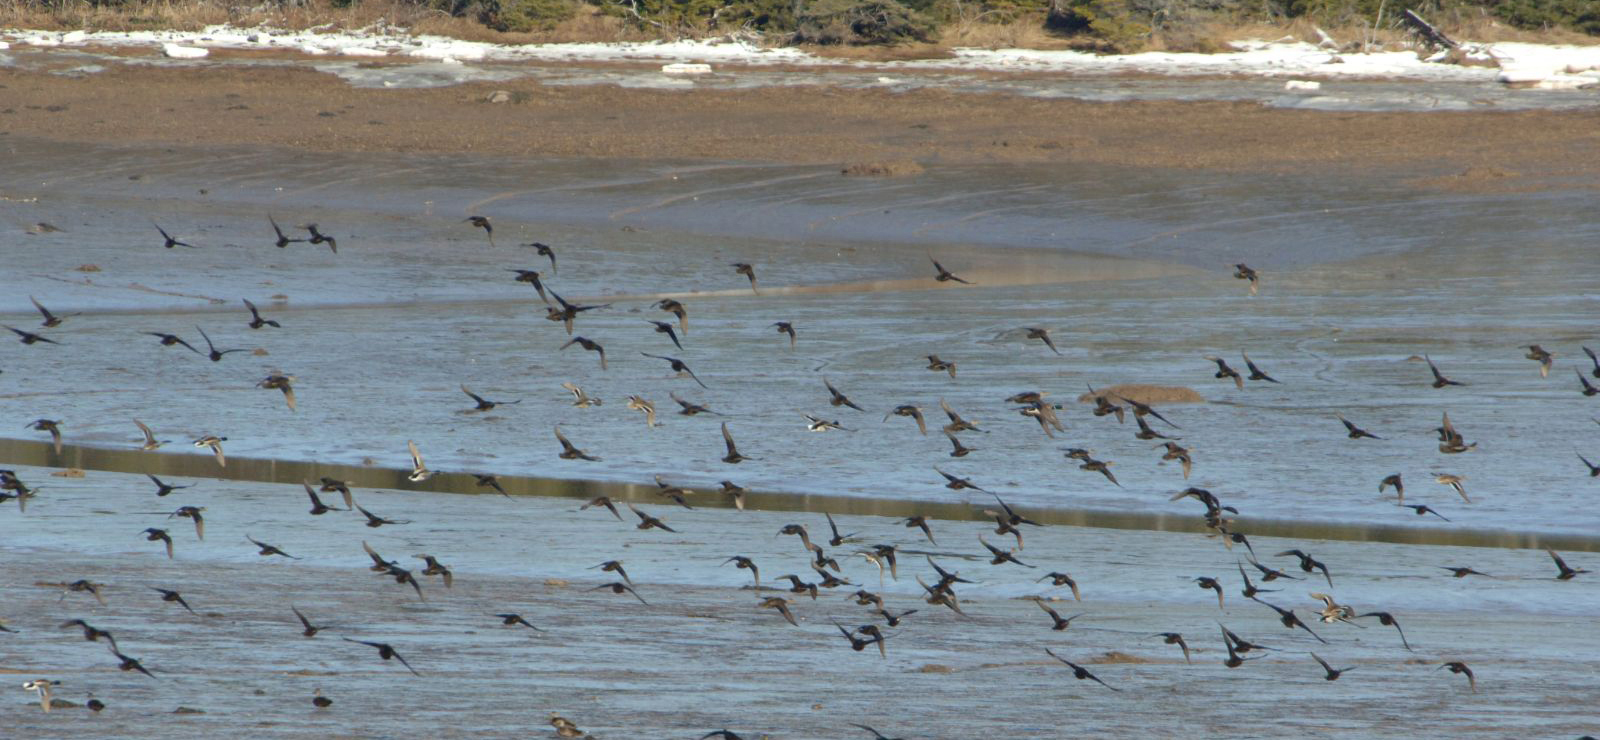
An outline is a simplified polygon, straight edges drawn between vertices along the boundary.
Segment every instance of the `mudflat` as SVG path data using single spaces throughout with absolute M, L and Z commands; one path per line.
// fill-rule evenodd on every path
M 899 171 L 898 163 L 961 164 L 1015 162 L 1094 166 L 1175 167 L 1270 173 L 1356 172 L 1414 178 L 1424 187 L 1540 189 L 1591 185 L 1600 166 L 1600 132 L 1593 113 L 1565 111 L 1386 113 L 1337 113 L 1281 109 L 1235 102 L 1092 102 L 933 90 L 898 92 L 814 86 L 721 90 L 649 90 L 604 86 L 548 86 L 529 79 L 422 89 L 359 89 L 315 69 L 230 66 L 202 69 L 115 66 L 97 74 L 69 78 L 41 71 L 0 70 L 6 101 L 0 112 L 0 129 L 15 139 L 167 145 L 287 147 L 310 151 L 471 153 L 512 157 L 726 160 L 852 165 L 889 163 L 866 171 Z M 486 102 L 496 89 L 510 93 L 507 104 Z

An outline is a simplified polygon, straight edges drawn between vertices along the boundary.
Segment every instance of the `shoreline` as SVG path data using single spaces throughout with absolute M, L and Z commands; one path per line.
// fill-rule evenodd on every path
M 1515 111 L 1340 114 L 1228 102 L 1088 102 L 942 90 L 897 91 L 827 87 L 663 91 L 609 86 L 550 86 L 531 79 L 414 89 L 352 88 L 336 76 L 301 67 L 174 68 L 119 66 L 75 79 L 41 71 L 0 68 L 11 103 L 0 114 L 10 147 L 28 140 L 203 148 L 241 146 L 320 152 L 407 152 L 503 157 L 775 162 L 836 165 L 915 162 L 920 166 L 1020 163 L 1288 174 L 1390 176 L 1438 190 L 1538 190 L 1594 187 L 1600 176 L 1600 145 L 1588 111 Z M 485 101 L 501 89 L 514 101 L 496 105 Z

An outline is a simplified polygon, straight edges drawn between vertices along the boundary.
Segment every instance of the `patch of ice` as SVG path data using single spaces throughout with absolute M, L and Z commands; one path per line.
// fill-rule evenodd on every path
M 1321 89 L 1321 83 L 1316 81 L 1302 80 L 1289 80 L 1285 82 L 1284 89 L 1290 91 L 1315 91 Z
M 713 73 L 711 65 L 702 63 L 670 63 L 662 66 L 661 73 L 672 75 L 704 75 Z
M 163 45 L 163 52 L 166 57 L 177 59 L 192 59 L 203 58 L 209 55 L 209 50 L 203 48 L 187 46 L 183 46 L 175 43 L 167 43 Z

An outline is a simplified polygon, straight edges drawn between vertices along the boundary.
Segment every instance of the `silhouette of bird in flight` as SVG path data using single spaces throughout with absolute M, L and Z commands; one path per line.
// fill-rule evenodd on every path
M 1036 582 L 1047 580 L 1051 580 L 1053 587 L 1068 586 L 1075 600 L 1081 602 L 1081 596 L 1078 584 L 1069 574 L 1058 572 L 1051 572 L 1036 580 Z
M 670 299 L 663 299 L 654 304 L 658 308 L 673 314 L 678 318 L 680 331 L 687 335 L 687 315 L 686 310 L 682 303 L 676 300 Z
M 990 552 L 992 556 L 990 564 L 995 565 L 999 565 L 1009 562 L 1028 568 L 1035 568 L 1036 566 L 1025 563 L 1019 560 L 1014 557 L 1014 551 L 1004 551 L 999 549 L 988 543 L 981 534 L 978 537 L 981 543 Z
M 598 343 L 582 336 L 575 336 L 560 347 L 561 351 L 575 344 L 586 350 L 596 352 L 599 356 L 601 370 L 607 370 L 607 364 L 604 348 Z
M 682 350 L 683 348 L 671 324 L 667 322 L 646 319 L 648 322 L 654 326 L 654 332 L 666 334 L 673 343 L 678 349 Z
M 787 334 L 789 338 L 792 350 L 796 342 L 796 332 L 791 322 L 783 321 L 772 323 L 771 327 L 776 327 L 777 333 L 782 334 Z
M 1192 664 L 1192 661 L 1189 648 L 1181 634 L 1173 632 L 1166 632 L 1164 633 L 1156 633 L 1154 636 L 1162 637 L 1164 644 L 1180 646 L 1185 657 L 1186 663 Z
M 1046 652 L 1054 658 L 1070 667 L 1073 671 L 1074 677 L 1079 680 L 1092 680 L 1113 691 L 1120 691 L 1109 685 L 1081 666 L 1065 659 L 1054 653 L 1047 647 Z
M 411 667 L 407 661 L 390 645 L 386 643 L 357 640 L 345 637 L 344 640 L 350 642 L 369 646 L 377 649 L 381 658 L 386 661 L 393 659 L 397 660 L 415 675 L 420 676 L 421 674 Z
M 137 660 L 113 649 L 112 653 L 120 661 L 119 668 L 123 672 L 136 670 L 151 678 L 156 677 Z
M 1381 440 L 1383 438 L 1369 432 L 1357 426 L 1343 417 L 1342 414 L 1335 413 L 1335 417 L 1344 425 L 1347 430 L 1347 436 L 1351 439 L 1357 439 L 1368 438 Z
M 1577 575 L 1590 572 L 1584 569 L 1576 569 L 1569 567 L 1561 557 L 1552 549 L 1547 549 L 1547 554 L 1551 557 L 1559 572 L 1555 579 L 1564 581 L 1573 579 Z
M 654 528 L 669 532 L 676 533 L 676 531 L 654 516 L 641 511 L 629 503 L 626 507 L 640 519 L 640 523 L 636 527 L 637 529 L 646 530 Z
M 501 613 L 493 615 L 501 620 L 501 624 L 505 626 L 525 626 L 536 631 L 543 631 L 524 618 L 522 615 L 515 613 Z
M 327 243 L 332 253 L 337 253 L 337 242 L 335 238 L 320 232 L 318 225 L 313 223 L 302 226 L 309 232 L 310 236 L 308 243 L 313 245 Z
M 314 637 L 324 628 L 313 625 L 305 615 L 296 607 L 291 604 L 291 609 L 303 626 L 302 635 L 308 638 Z
M 1586 397 L 1592 397 L 1600 393 L 1600 389 L 1593 385 L 1584 376 L 1582 372 L 1574 368 L 1576 374 L 1580 381 L 1581 389 L 1581 393 Z
M 247 534 L 246 538 L 259 548 L 258 556 L 266 557 L 275 555 L 291 559 L 301 559 L 289 554 L 277 547 L 254 539 Z
M 550 245 L 539 242 L 533 242 L 520 245 L 522 246 L 535 248 L 537 256 L 545 256 L 550 260 L 552 274 L 558 274 L 557 260 L 553 249 Z
M 236 349 L 218 350 L 209 338 L 207 334 L 198 326 L 196 326 L 197 330 L 201 333 L 208 346 L 209 351 L 206 356 L 213 362 L 220 362 L 224 356 L 231 353 L 248 351 L 245 349 Z
M 952 380 L 956 377 L 957 367 L 956 363 L 943 361 L 936 355 L 925 355 L 928 362 L 926 369 L 936 372 L 946 372 Z
M 595 506 L 601 506 L 609 510 L 619 521 L 623 520 L 616 508 L 614 503 L 609 497 L 603 496 L 598 496 L 579 507 L 579 510 L 586 510 Z
M 554 297 L 559 305 L 548 307 L 546 319 L 552 321 L 563 323 L 569 337 L 573 332 L 573 323 L 578 314 L 586 311 L 609 307 L 612 304 L 584 305 L 573 304 L 568 302 L 551 288 L 548 292 L 550 296 Z
M 168 249 L 180 246 L 194 248 L 194 245 L 178 240 L 172 236 L 156 223 L 152 220 L 152 225 L 156 228 L 163 238 L 164 242 L 163 246 Z
M 196 614 L 195 610 L 184 600 L 180 592 L 173 590 L 169 590 L 156 587 L 150 587 L 151 589 L 160 593 L 163 601 L 170 603 L 176 603 L 180 605 L 192 614 Z
M 1453 674 L 1459 675 L 1463 674 L 1468 678 L 1471 691 L 1475 693 L 1476 689 L 1475 684 L 1475 677 L 1472 670 L 1465 662 L 1459 661 L 1452 661 L 1444 663 L 1435 670 L 1447 669 Z
M 41 418 L 29 423 L 25 427 L 33 430 L 47 432 L 51 435 L 54 449 L 56 454 L 60 456 L 63 446 L 63 441 L 60 429 L 61 421 Z
M 1463 578 L 1473 575 L 1488 577 L 1493 577 L 1469 567 L 1445 566 L 1439 566 L 1440 568 L 1451 572 L 1454 578 Z
M 930 254 L 930 260 L 935 268 L 936 272 L 935 280 L 938 282 L 956 282 L 970 285 L 970 282 L 955 275 L 942 266 L 937 260 L 933 259 Z
M 1161 459 L 1163 462 L 1175 460 L 1180 463 L 1184 480 L 1189 479 L 1192 469 L 1191 449 L 1183 447 L 1172 441 L 1168 441 L 1163 444 L 1166 450 Z
M 835 407 L 843 406 L 847 406 L 858 411 L 865 411 L 854 403 L 847 397 L 834 387 L 828 379 L 824 377 L 824 383 L 830 394 L 830 404 Z
M 1325 565 L 1308 554 L 1298 549 L 1294 549 L 1277 553 L 1275 557 L 1293 556 L 1298 558 L 1300 567 L 1303 572 L 1311 573 L 1320 569 L 1331 589 L 1331 575 Z
M 1435 473 L 1435 481 L 1442 485 L 1447 485 L 1453 488 L 1463 499 L 1467 504 L 1472 502 L 1465 491 L 1463 483 L 1466 477 L 1460 475 L 1441 473 Z
M 737 448 L 734 440 L 729 430 L 727 422 L 721 423 L 721 429 L 727 452 L 722 461 L 729 464 L 736 464 L 745 460 L 753 460 L 756 458 L 749 458 L 740 454 Z
M 562 446 L 562 450 L 559 454 L 559 458 L 570 460 L 600 461 L 602 459 L 587 454 L 583 451 L 575 447 L 561 432 L 560 425 L 555 425 L 554 432 L 556 437 Z
M 1208 355 L 1204 358 L 1216 364 L 1218 369 L 1213 376 L 1219 379 L 1231 379 L 1239 390 L 1243 390 L 1243 378 L 1238 372 L 1228 365 L 1225 359 L 1217 356 Z
M 954 490 L 970 489 L 988 493 L 988 491 L 972 483 L 968 479 L 952 475 L 934 467 L 935 471 L 937 472 L 947 480 L 945 487 Z
M 473 215 L 463 220 L 464 223 L 469 222 L 476 228 L 481 228 L 486 232 L 486 236 L 491 246 L 495 246 L 493 234 L 493 226 L 488 217 L 479 215 Z
M 1325 645 L 1326 641 L 1309 628 L 1306 624 L 1295 615 L 1292 609 L 1285 609 L 1259 599 L 1251 599 L 1257 602 L 1269 607 L 1279 614 L 1280 622 L 1288 629 L 1300 628 L 1306 631 Z
M 1175 428 L 1181 428 L 1157 412 L 1154 408 L 1147 404 L 1130 399 L 1124 396 L 1116 396 L 1132 409 L 1136 417 L 1152 416 Z
M 676 358 L 641 352 L 641 355 L 652 358 L 667 361 L 671 369 L 680 376 L 686 375 L 692 379 L 703 388 L 708 388 L 694 373 L 685 362 Z
M 171 440 L 157 440 L 152 430 L 138 419 L 133 419 L 133 423 L 140 429 L 144 437 L 144 440 L 139 449 L 152 452 Z
M 1430 357 L 1424 354 L 1424 358 L 1427 363 L 1434 378 L 1432 385 L 1435 389 L 1450 386 L 1461 386 L 1465 384 L 1463 383 L 1449 379 L 1442 375 L 1436 365 L 1432 362 Z
M 777 610 L 792 626 L 799 626 L 797 621 L 793 614 L 787 606 L 793 601 L 782 597 L 775 596 L 771 597 L 767 597 L 760 602 L 759 606 L 763 608 L 771 608 Z
M 1575 453 L 1578 457 L 1589 470 L 1589 477 L 1600 477 L 1600 466 L 1595 465 L 1589 461 L 1580 453 Z
M 1354 615 L 1353 619 L 1372 617 L 1379 619 L 1380 623 L 1385 626 L 1391 626 L 1395 628 L 1401 637 L 1403 646 L 1408 650 L 1411 650 L 1402 630 L 1393 615 L 1384 611 L 1376 611 L 1363 614 Z
M 1423 516 L 1430 513 L 1448 522 L 1452 521 L 1430 507 L 1423 505 L 1398 504 L 1396 505 L 1411 509 L 1419 516 Z
M 204 519 L 203 515 L 204 507 L 186 506 L 182 506 L 167 516 L 169 519 L 174 517 L 189 518 L 192 520 L 196 531 L 197 539 L 204 541 Z
M 1267 374 L 1263 371 L 1249 358 L 1247 353 L 1241 352 L 1249 372 L 1248 379 L 1253 381 L 1260 380 L 1276 383 L 1281 383 Z
M 627 593 L 632 595 L 643 604 L 647 606 L 650 603 L 643 599 L 632 587 L 625 583 L 621 582 L 612 582 L 588 589 L 589 591 L 608 590 L 615 594 Z
M 1238 279 L 1247 280 L 1249 283 L 1249 293 L 1253 296 L 1257 294 L 1260 280 L 1259 272 L 1242 263 L 1236 263 L 1234 266 L 1235 270 L 1233 276 Z
M 1200 588 L 1205 589 L 1214 590 L 1217 596 L 1220 610 L 1224 605 L 1224 590 L 1217 579 L 1210 577 L 1199 577 L 1192 579 Z
M 273 217 L 269 214 L 269 221 L 276 235 L 276 239 L 273 245 L 279 248 L 285 248 L 292 243 L 302 243 L 306 241 L 305 239 L 292 239 L 287 237 Z
M 1053 625 L 1051 629 L 1054 631 L 1063 631 L 1069 628 L 1071 621 L 1084 615 L 1082 613 L 1076 614 L 1071 617 L 1064 618 L 1057 612 L 1046 604 L 1042 598 L 1035 597 L 1034 600 L 1037 605 L 1050 616 L 1053 621 Z
M 271 326 L 275 328 L 281 328 L 281 324 L 274 320 L 265 319 L 261 316 L 257 307 L 248 299 L 241 299 L 251 313 L 252 318 L 248 325 L 252 329 L 259 329 L 265 326 Z
M 1384 493 L 1387 487 L 1392 486 L 1395 488 L 1399 501 L 1403 502 L 1404 498 L 1404 486 L 1401 473 L 1396 473 L 1385 477 L 1380 483 L 1378 490 L 1380 494 Z
M 173 542 L 171 537 L 165 529 L 153 528 L 147 528 L 143 532 L 146 536 L 147 541 L 161 541 L 165 543 L 165 548 L 169 559 L 173 559 Z
M 528 283 L 534 287 L 544 303 L 549 305 L 549 298 L 541 280 L 542 276 L 538 271 L 523 269 L 508 268 L 508 271 L 514 272 L 517 276 L 514 281 Z
M 296 399 L 292 385 L 293 377 L 277 373 L 273 373 L 257 383 L 256 387 L 269 390 L 276 389 L 282 392 L 287 406 L 292 412 L 296 410 Z
M 1541 377 L 1547 377 L 1555 355 L 1543 349 L 1540 345 L 1535 344 L 1527 346 L 1528 351 L 1525 355 L 1525 359 L 1534 360 L 1540 364 L 1540 373 Z
M 175 491 L 193 487 L 193 484 L 189 485 L 177 486 L 165 483 L 154 475 L 145 474 L 158 488 L 156 496 L 163 497 Z
M 1263 656 L 1248 658 L 1241 657 L 1241 653 L 1262 647 L 1241 640 L 1224 626 L 1220 625 L 1228 655 L 1224 663 L 1229 668 L 1235 668 L 1241 666 L 1245 661 L 1258 659 Z
M 31 345 L 41 342 L 59 345 L 60 343 L 36 333 L 15 328 L 8 325 L 0 324 L 0 327 L 3 327 L 18 335 L 20 342 L 26 345 Z
M 945 434 L 950 441 L 953 448 L 948 456 L 957 458 L 964 457 L 974 451 L 977 448 L 970 448 L 965 446 L 950 432 L 946 430 Z
M 937 545 L 937 542 L 928 524 L 925 516 L 917 515 L 898 520 L 905 528 L 920 528 L 931 544 Z
M 911 418 L 915 420 L 921 434 L 926 435 L 926 423 L 919 407 L 908 404 L 904 404 L 896 407 L 883 418 L 884 423 L 892 416 L 899 416 Z
M 176 335 L 158 332 L 143 332 L 144 334 L 159 337 L 163 346 L 169 346 L 180 345 L 191 350 L 197 354 L 202 354 L 194 347 Z
M 669 397 L 680 406 L 679 415 L 692 416 L 702 413 L 707 413 L 720 416 L 721 414 L 710 409 L 707 406 L 687 401 L 680 397 L 673 391 L 669 391 Z
M 42 327 L 49 328 L 57 327 L 64 322 L 65 318 L 81 315 L 81 312 L 70 314 L 64 317 L 58 316 L 52 313 L 32 296 L 29 296 L 31 302 L 43 317 Z
M 1026 339 L 1039 339 L 1057 355 L 1061 354 L 1051 338 L 1048 328 L 1029 327 L 1025 327 Z
M 1309 654 L 1326 670 L 1325 680 L 1330 681 L 1335 681 L 1345 672 L 1353 669 L 1351 668 L 1334 669 L 1328 663 L 1313 652 Z
M 463 384 L 459 384 L 460 390 L 471 398 L 476 403 L 474 411 L 488 411 L 493 409 L 499 405 L 505 404 L 507 405 L 520 403 L 521 399 L 510 401 L 491 401 L 475 393 Z
M 1440 440 L 1439 451 L 1444 454 L 1456 454 L 1465 452 L 1476 447 L 1476 442 L 1469 444 L 1464 441 L 1464 436 L 1455 429 L 1448 416 L 1448 412 L 1444 412 L 1441 426 L 1436 428 Z
M 759 290 L 757 284 L 757 278 L 753 266 L 747 263 L 731 263 L 734 268 L 736 274 L 745 275 L 748 279 L 753 293 L 759 295 Z

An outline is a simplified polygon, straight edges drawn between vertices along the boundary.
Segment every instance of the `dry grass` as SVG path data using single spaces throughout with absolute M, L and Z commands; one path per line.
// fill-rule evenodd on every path
M 365 0 L 340 9 L 327 0 L 311 0 L 301 5 L 251 4 L 226 0 L 130 0 L 113 6 L 71 1 L 48 4 L 18 0 L 0 0 L 0 27 L 60 30 L 122 31 L 164 29 L 192 31 L 223 23 L 241 27 L 265 26 L 291 30 L 314 28 L 349 30 L 370 27 L 379 22 L 419 34 L 431 34 L 472 41 L 509 44 L 652 40 L 672 36 L 671 32 L 641 27 L 589 5 L 581 5 L 576 16 L 547 31 L 512 33 L 494 31 L 472 18 L 458 18 L 411 3 L 392 0 Z M 948 58 L 954 47 L 1104 50 L 1092 36 L 1066 36 L 1044 29 L 1042 16 L 1032 15 L 996 23 L 996 17 L 982 14 L 952 22 L 940 29 L 940 42 L 886 46 L 811 46 L 806 50 L 824 58 L 866 61 L 893 61 Z M 1314 23 L 1301 19 L 1283 23 L 1199 23 L 1159 30 L 1146 42 L 1145 50 L 1208 53 L 1230 51 L 1228 42 L 1248 38 L 1271 40 L 1288 37 L 1315 43 L 1321 38 Z M 1458 9 L 1427 17 L 1447 35 L 1458 40 L 1593 44 L 1594 37 L 1567 30 L 1523 30 L 1506 26 L 1479 9 Z M 1388 19 L 1378 28 L 1358 23 L 1321 27 L 1343 51 L 1411 49 L 1411 38 Z M 768 43 L 783 43 L 784 39 L 771 38 Z

